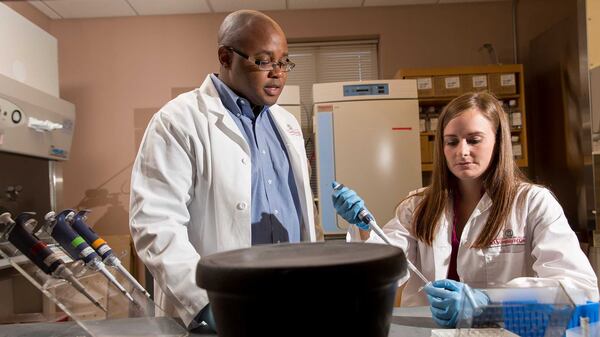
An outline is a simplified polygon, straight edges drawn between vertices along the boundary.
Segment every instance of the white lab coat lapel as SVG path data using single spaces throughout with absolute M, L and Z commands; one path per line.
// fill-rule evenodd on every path
M 213 115 L 217 118 L 215 124 L 223 133 L 229 137 L 243 149 L 250 158 L 251 155 L 249 146 L 247 143 L 239 128 L 228 111 L 223 104 L 209 74 L 206 78 L 200 88 L 201 95 L 199 101 L 199 107 L 200 111 L 207 111 L 209 115 Z
M 451 238 L 453 222 L 452 223 L 453 216 L 453 212 L 451 211 L 451 207 L 447 207 L 442 214 L 438 230 L 439 235 L 435 235 L 433 242 L 432 241 L 434 270 L 435 279 L 443 279 L 447 278 L 448 268 L 450 260 L 451 248 Z
M 461 245 L 458 253 L 457 262 L 457 273 L 461 276 L 461 280 L 475 286 L 483 286 L 486 280 L 484 249 L 478 248 L 470 248 L 470 245 Z M 473 211 L 464 228 L 460 240 L 472 243 L 476 242 L 481 233 L 484 229 L 486 225 L 488 217 L 488 211 L 493 202 L 485 192 Z M 481 272 L 471 272 L 475 269 Z
M 477 217 L 486 211 L 492 205 L 492 201 L 487 193 L 484 193 L 482 197 L 476 207 L 471 216 L 471 219 Z
M 439 235 L 436 235 L 433 242 L 433 248 L 434 274 L 436 279 L 443 279 L 447 278 L 448 269 L 450 260 L 452 231 L 454 214 L 452 201 L 450 201 L 441 218 L 439 230 Z M 462 242 L 464 237 L 469 242 L 474 242 L 480 234 L 487 219 L 486 216 L 480 218 L 481 215 L 488 210 L 492 203 L 487 193 L 484 194 L 475 208 L 467 222 L 459 239 Z M 464 268 L 469 269 L 469 267 L 460 265 L 462 255 L 458 255 L 457 267 L 460 276 L 460 270 Z M 470 249 L 467 247 L 462 247 L 459 249 Z
M 312 193 L 310 189 L 308 173 L 305 169 L 308 165 L 304 149 L 304 142 L 301 132 L 297 123 L 292 124 L 289 118 L 294 115 L 282 113 L 283 108 L 276 105 L 270 108 L 271 114 L 277 126 L 280 135 L 285 145 L 293 172 L 295 181 L 299 195 L 299 199 L 301 203 L 303 218 L 301 237 L 302 241 L 316 241 L 315 227 L 311 225 L 314 220 L 312 202 Z
M 472 213 L 463 230 L 462 237 L 466 237 L 469 242 L 475 242 L 486 224 L 488 217 L 483 214 L 491 207 L 492 201 L 487 193 L 484 193 L 482 197 Z

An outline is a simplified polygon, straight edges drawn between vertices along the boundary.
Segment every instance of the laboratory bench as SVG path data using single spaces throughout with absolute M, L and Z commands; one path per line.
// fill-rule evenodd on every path
M 428 307 L 415 307 L 411 308 L 394 308 L 389 335 L 389 337 L 429 337 L 432 329 L 437 327 L 431 319 L 431 314 Z M 30 337 L 49 336 L 71 337 L 90 336 L 74 322 L 64 322 L 62 323 L 43 323 L 0 325 L 0 337 Z M 196 332 L 190 333 L 189 337 L 208 337 L 217 335 L 209 333 Z M 131 318 L 124 321 L 124 324 L 135 325 L 137 319 Z M 115 321 L 98 321 L 98 325 L 104 323 L 113 325 Z

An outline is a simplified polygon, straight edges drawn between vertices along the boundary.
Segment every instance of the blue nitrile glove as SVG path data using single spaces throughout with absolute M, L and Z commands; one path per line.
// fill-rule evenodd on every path
M 340 184 L 334 181 L 331 186 L 334 188 L 332 195 L 332 201 L 337 212 L 341 216 L 347 221 L 352 224 L 354 224 L 364 231 L 369 230 L 369 225 L 361 221 L 358 217 L 359 212 L 364 206 L 364 201 L 352 190 L 344 186 L 339 189 L 335 188 Z
M 433 320 L 440 326 L 448 328 L 454 328 L 460 318 L 467 318 L 472 317 L 473 313 L 481 312 L 483 306 L 486 306 L 489 302 L 489 298 L 481 290 L 473 289 L 463 283 L 448 279 L 437 280 L 428 285 L 424 288 L 429 302 Z M 467 296 L 468 290 L 472 293 L 474 301 L 477 307 L 474 308 Z

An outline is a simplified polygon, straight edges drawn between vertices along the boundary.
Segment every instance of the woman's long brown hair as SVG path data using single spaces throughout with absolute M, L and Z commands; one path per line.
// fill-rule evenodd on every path
M 488 168 L 483 175 L 483 184 L 486 192 L 492 201 L 490 213 L 485 226 L 476 241 L 472 244 L 472 248 L 486 248 L 496 238 L 508 218 L 520 185 L 527 181 L 518 168 L 513 158 L 510 129 L 507 117 L 499 101 L 491 94 L 484 92 L 464 94 L 452 100 L 443 110 L 439 118 L 438 128 L 436 132 L 432 178 L 432 182 L 423 192 L 423 198 L 414 211 L 412 226 L 417 239 L 431 245 L 438 228 L 439 221 L 457 185 L 457 179 L 449 170 L 444 154 L 443 132 L 449 122 L 467 110 L 475 109 L 491 122 L 493 130 L 496 130 L 494 152 Z

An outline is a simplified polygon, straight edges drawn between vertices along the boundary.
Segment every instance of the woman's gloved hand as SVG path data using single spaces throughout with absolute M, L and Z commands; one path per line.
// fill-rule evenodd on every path
M 429 302 L 433 320 L 440 326 L 448 328 L 455 328 L 459 318 L 468 318 L 475 314 L 481 312 L 483 306 L 486 306 L 489 302 L 489 298 L 481 290 L 473 289 L 464 283 L 446 279 L 441 280 L 436 280 L 424 288 Z M 473 301 L 469 300 L 468 296 L 472 297 Z
M 348 222 L 357 226 L 363 230 L 369 230 L 369 225 L 361 221 L 358 217 L 360 210 L 364 208 L 364 201 L 352 190 L 344 186 L 340 188 L 340 184 L 334 181 L 331 186 L 334 188 L 332 195 L 332 200 L 337 213 L 341 216 Z

